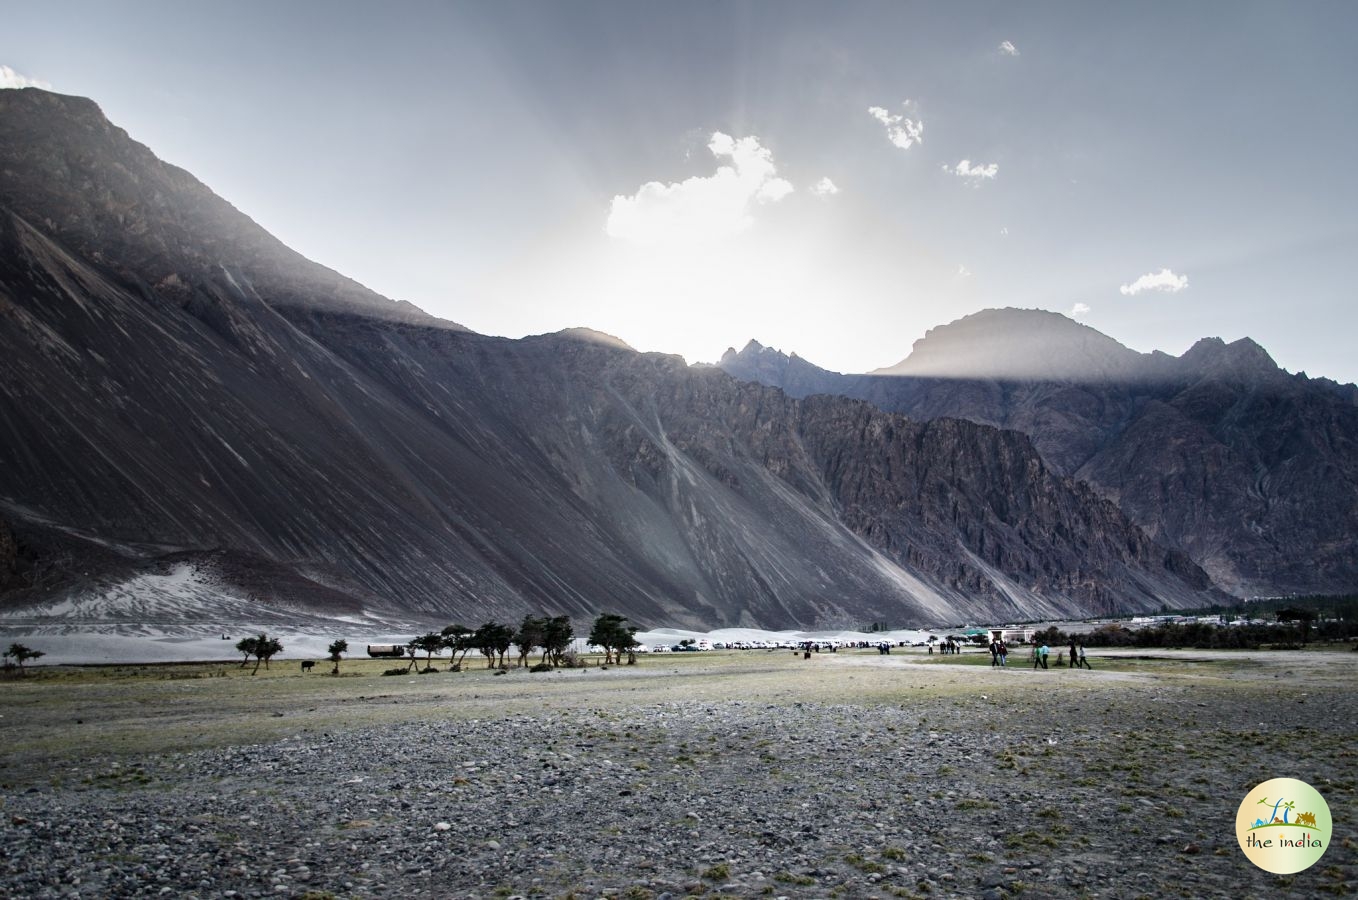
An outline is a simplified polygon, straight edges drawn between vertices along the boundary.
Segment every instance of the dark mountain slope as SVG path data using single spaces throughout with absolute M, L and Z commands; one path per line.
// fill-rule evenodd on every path
M 1221 586 L 1242 595 L 1345 591 L 1358 584 L 1358 408 L 1353 401 L 1355 387 L 1286 373 L 1255 342 L 1204 339 L 1178 359 L 1160 353 L 1140 354 L 1060 315 L 1033 310 L 989 310 L 930 331 L 906 360 L 881 374 L 839 375 L 763 348 L 728 352 L 720 366 L 733 375 L 783 387 L 796 396 L 829 393 L 858 398 L 916 419 L 956 417 L 1026 432 L 1052 468 L 1086 480 L 1152 534 L 1190 554 Z
M 39 93 L 15 125 L 0 111 L 0 301 L 0 510 L 22 545 L 11 560 L 66 559 L 64 582 L 9 578 L 13 596 L 70 591 L 159 560 L 203 559 L 227 574 L 225 590 L 349 613 L 360 608 L 474 622 L 543 610 L 578 615 L 614 609 L 648 624 L 801 626 L 1072 614 L 1199 603 L 1211 590 L 1205 575 L 1180 555 L 1164 550 L 1081 485 L 1050 473 L 1024 437 L 966 423 L 915 424 L 847 399 L 799 403 L 783 393 L 581 331 L 513 341 L 472 334 L 415 314 L 393 313 L 389 302 L 281 250 L 220 200 L 217 219 L 195 219 L 201 185 L 185 182 L 96 116 L 93 105 Z M 39 135 L 44 114 L 56 134 L 94 132 L 111 145 L 102 163 L 91 140 L 72 140 L 69 151 L 86 173 L 77 185 L 54 188 L 47 181 L 75 168 L 59 140 L 46 145 L 59 159 L 38 166 L 12 137 Z M 108 210 L 136 210 L 119 223 Z
M 91 100 L 29 88 L 0 91 L 0 119 L 3 123 L 0 193 L 8 209 L 76 254 L 95 263 L 137 291 L 154 294 L 165 303 L 193 304 L 199 282 L 221 279 L 219 268 L 227 260 L 241 285 L 257 280 L 268 285 L 271 305 L 278 308 L 298 307 L 348 310 L 375 317 L 438 323 L 412 304 L 389 300 L 289 249 L 184 170 L 165 163 L 110 122 Z
M 320 312 L 290 322 L 256 298 L 223 286 L 212 307 L 232 329 L 211 328 L 186 310 L 160 308 L 102 279 L 21 223 L 10 220 L 2 279 L 7 349 L 0 414 L 8 433 L 25 439 L 3 444 L 4 499 L 19 521 L 53 521 L 144 554 L 227 548 L 291 565 L 321 585 L 355 594 L 366 603 L 448 616 L 512 616 L 539 607 L 581 614 L 603 607 L 623 609 L 642 621 L 774 625 L 849 623 L 863 618 L 932 621 L 999 610 L 1014 615 L 1189 601 L 1207 582 L 1072 485 L 1051 475 L 1017 436 L 959 423 L 924 428 L 847 401 L 800 405 L 779 392 L 658 357 L 561 335 L 509 342 L 441 329 Z M 27 275 L 26 303 L 14 301 L 19 270 Z M 1042 506 L 1049 494 L 1065 498 L 1057 510 Z

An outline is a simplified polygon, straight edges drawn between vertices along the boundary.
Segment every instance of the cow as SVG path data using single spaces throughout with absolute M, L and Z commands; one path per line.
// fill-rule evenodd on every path
M 306 660 L 301 662 L 301 669 L 304 674 L 310 671 L 314 667 L 316 663 L 310 660 Z

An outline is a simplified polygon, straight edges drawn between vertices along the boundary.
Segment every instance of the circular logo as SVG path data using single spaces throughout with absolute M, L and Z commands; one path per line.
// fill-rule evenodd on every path
M 1291 778 L 1277 778 L 1259 784 L 1248 793 L 1239 808 L 1236 820 L 1237 836 L 1242 850 L 1250 861 L 1260 868 L 1275 874 L 1291 874 L 1307 869 L 1320 859 L 1329 845 L 1332 829 L 1331 812 L 1321 794 L 1307 783 Z

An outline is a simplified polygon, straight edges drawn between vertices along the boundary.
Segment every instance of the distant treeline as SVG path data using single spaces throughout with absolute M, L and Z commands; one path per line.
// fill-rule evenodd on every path
M 1336 595 L 1304 595 L 1262 599 L 1215 605 L 1189 610 L 1177 610 L 1163 609 L 1162 613 L 1181 615 L 1221 615 L 1232 618 L 1273 619 L 1280 610 L 1301 609 L 1312 611 L 1317 619 L 1331 619 L 1358 620 L 1358 594 Z
M 1074 635 L 1076 641 L 1090 647 L 1181 648 L 1208 649 L 1257 649 L 1264 646 L 1298 647 L 1311 642 L 1342 641 L 1358 638 L 1358 620 L 1346 619 L 1269 625 L 1255 624 L 1220 626 L 1204 623 L 1173 623 L 1133 629 L 1114 624 L 1102 626 L 1089 633 Z M 1054 626 L 1035 634 L 1035 642 L 1045 642 L 1054 647 L 1068 644 L 1071 637 Z

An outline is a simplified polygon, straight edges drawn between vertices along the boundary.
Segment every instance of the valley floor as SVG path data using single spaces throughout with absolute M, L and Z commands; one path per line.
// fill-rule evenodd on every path
M 217 664 L 45 670 L 0 685 L 1 896 L 576 897 L 1254 897 L 1358 891 L 1358 653 L 1332 649 L 1289 653 L 1099 653 L 1091 670 L 990 669 L 988 654 L 948 657 L 855 652 L 802 657 L 786 652 L 686 654 L 642 659 L 637 666 L 496 675 L 486 670 L 379 678 L 382 663 L 344 663 L 341 678 L 300 674 L 295 664 L 278 663 L 259 675 Z M 1334 820 L 1331 846 L 1317 865 L 1293 876 L 1271 876 L 1246 861 L 1235 840 L 1235 811 L 1254 784 L 1282 775 L 1303 779 L 1325 795 Z

